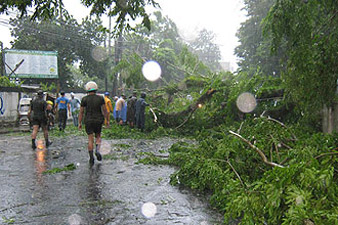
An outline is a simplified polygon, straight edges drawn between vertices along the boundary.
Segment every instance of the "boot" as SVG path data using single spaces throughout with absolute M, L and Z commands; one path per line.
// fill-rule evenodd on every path
M 90 165 L 93 165 L 94 164 L 94 160 L 93 151 L 90 151 L 88 152 L 90 157 L 89 162 Z
M 46 147 L 48 147 L 54 142 L 52 142 L 47 139 L 46 141 L 45 139 Z
M 32 139 L 32 148 L 33 150 L 36 149 L 35 139 Z
M 99 152 L 100 145 L 96 144 L 96 147 L 95 154 L 98 161 L 102 161 L 102 157 L 100 153 Z

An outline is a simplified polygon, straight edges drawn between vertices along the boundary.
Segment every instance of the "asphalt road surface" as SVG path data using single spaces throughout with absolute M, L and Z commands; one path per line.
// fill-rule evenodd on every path
M 205 198 L 185 189 L 174 187 L 169 184 L 169 177 L 176 169 L 168 166 L 145 165 L 137 162 L 139 158 L 150 152 L 166 157 L 168 148 L 178 140 L 166 138 L 155 140 L 103 140 L 101 151 L 104 157 L 102 162 L 97 162 L 91 167 L 88 162 L 88 154 L 86 149 L 87 141 L 86 137 L 70 136 L 66 138 L 52 138 L 54 142 L 48 149 L 40 149 L 32 150 L 30 146 L 31 142 L 29 132 L 24 136 L 0 134 L 0 168 L 1 172 L 0 195 L 2 200 L 0 204 L 0 224 L 63 225 L 95 225 L 104 224 L 129 225 L 140 224 L 155 225 L 178 224 L 201 225 L 222 224 L 222 217 L 210 208 Z M 68 166 L 74 166 L 72 170 L 64 170 Z

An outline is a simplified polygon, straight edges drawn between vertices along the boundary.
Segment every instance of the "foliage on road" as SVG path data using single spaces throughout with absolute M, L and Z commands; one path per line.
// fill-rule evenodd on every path
M 52 174 L 59 173 L 64 171 L 68 171 L 75 170 L 76 168 L 76 166 L 72 163 L 70 164 L 69 164 L 61 168 L 56 167 L 52 169 L 44 171 L 43 174 Z
M 253 77 L 248 77 L 245 73 L 235 76 L 217 76 L 205 80 L 202 91 L 196 93 L 189 89 L 177 92 L 169 108 L 167 104 L 167 99 L 159 100 L 155 97 L 158 107 L 162 109 L 158 117 L 164 112 L 168 114 L 180 112 L 185 110 L 211 88 L 216 90 L 215 94 L 199 108 L 188 117 L 173 117 L 173 121 L 165 124 L 183 135 L 192 135 L 198 141 L 197 145 L 181 143 L 173 145 L 170 151 L 169 160 L 150 155 L 140 162 L 146 163 L 160 164 L 167 163 L 179 167 L 178 171 L 171 176 L 171 183 L 175 185 L 182 185 L 211 195 L 211 203 L 224 213 L 226 224 L 235 219 L 244 224 L 305 224 L 312 221 L 316 224 L 334 224 L 338 222 L 337 200 L 338 172 L 335 168 L 338 162 L 338 134 L 324 134 L 293 107 L 296 103 L 283 99 L 283 87 L 280 78 L 264 77 L 258 70 Z M 237 97 L 243 92 L 253 93 L 256 97 L 258 105 L 251 113 L 244 113 L 239 110 L 236 104 Z M 185 98 L 188 92 L 194 97 L 192 101 Z M 151 114 L 146 118 L 151 121 Z M 178 128 L 176 124 L 184 124 Z M 161 96 L 167 96 L 163 91 Z
M 223 211 L 227 223 L 233 219 L 240 219 L 242 224 L 303 224 L 307 219 L 312 220 L 316 224 L 337 224 L 338 212 L 337 189 L 338 183 L 336 166 L 338 162 L 337 157 L 338 134 L 332 135 L 317 133 L 308 133 L 298 127 L 285 127 L 280 124 L 265 118 L 253 118 L 245 121 L 230 128 L 222 125 L 216 129 L 202 131 L 198 137 L 199 143 L 196 147 L 182 143 L 171 146 L 169 160 L 171 165 L 179 166 L 179 170 L 171 176 L 171 184 L 178 184 L 212 194 L 211 201 L 219 210 Z M 265 163 L 257 148 L 261 151 L 269 162 L 274 162 L 277 166 Z M 229 133 L 230 129 L 240 134 L 247 142 Z

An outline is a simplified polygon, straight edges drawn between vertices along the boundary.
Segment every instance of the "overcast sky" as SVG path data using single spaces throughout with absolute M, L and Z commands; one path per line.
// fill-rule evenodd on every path
M 234 55 L 234 49 L 238 44 L 238 40 L 235 35 L 240 25 L 240 23 L 245 21 L 245 11 L 241 10 L 244 7 L 243 0 L 165 0 L 158 0 L 159 4 L 161 5 L 162 13 L 174 21 L 178 27 L 183 38 L 190 39 L 196 37 L 197 33 L 204 28 L 213 32 L 216 36 L 215 42 L 219 45 L 222 56 L 222 61 L 231 62 L 232 67 L 236 67 L 236 58 Z M 89 14 L 89 10 L 81 5 L 79 0 L 63 0 L 64 3 L 67 10 L 80 22 L 82 18 Z M 4 44 L 4 47 L 10 47 L 9 41 L 11 40 L 8 22 L 8 16 L 2 15 L 0 17 L 0 26 L 1 40 Z M 105 25 L 108 26 L 107 21 Z
M 242 8 L 244 7 L 243 0 L 160 0 L 159 2 L 163 11 L 163 14 L 166 15 L 174 21 L 182 32 L 181 35 L 187 38 L 192 38 L 197 35 L 198 31 L 204 28 L 216 34 L 216 42 L 220 47 L 223 61 L 229 61 L 234 65 L 236 61 L 236 57 L 234 55 L 234 49 L 238 44 L 238 40 L 235 35 L 240 26 L 240 23 L 245 21 L 246 12 Z

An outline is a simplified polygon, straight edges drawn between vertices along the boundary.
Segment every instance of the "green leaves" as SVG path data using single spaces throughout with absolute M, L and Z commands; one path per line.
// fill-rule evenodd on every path
M 8 77 L 4 76 L 0 76 L 0 87 L 16 87 L 18 86 L 15 82 L 11 81 Z
M 312 220 L 315 224 L 329 224 L 336 221 L 337 209 L 338 205 L 336 172 L 334 168 L 337 162 L 337 158 L 334 150 L 338 143 L 337 134 L 331 135 L 318 133 L 312 134 L 304 133 L 302 129 L 293 127 L 287 127 L 267 118 L 246 119 L 242 124 L 232 128 L 234 130 L 239 130 L 240 134 L 256 146 L 260 148 L 269 160 L 283 164 L 284 168 L 266 166 L 256 152 L 249 146 L 238 139 L 228 135 L 225 131 L 230 128 L 224 126 L 203 132 L 197 138 L 199 144 L 194 146 L 183 143 L 174 144 L 170 150 L 169 164 L 179 166 L 179 170 L 171 176 L 171 184 L 182 185 L 202 191 L 212 193 L 211 202 L 224 213 L 225 222 L 229 223 L 236 219 L 242 224 L 302 224 Z
M 76 166 L 72 163 L 70 164 L 69 164 L 62 168 L 58 168 L 58 167 L 48 170 L 44 171 L 43 174 L 52 174 L 59 173 L 64 171 L 68 171 L 75 170 L 76 168 Z
M 279 45 L 285 43 L 285 47 L 287 58 L 287 68 L 282 76 L 285 83 L 286 91 L 293 100 L 306 116 L 310 116 L 312 113 L 325 105 L 329 106 L 333 104 L 336 89 L 337 73 L 337 65 L 336 58 L 338 53 L 335 51 L 337 43 L 338 34 L 331 29 L 338 26 L 336 18 L 336 4 L 331 1 L 310 1 L 306 4 L 299 0 L 295 1 L 283 0 L 276 2 L 265 21 L 265 32 L 268 38 L 272 40 L 271 48 L 278 49 Z
M 149 5 L 158 9 L 159 5 L 155 0 L 131 0 L 127 1 L 123 0 L 81 0 L 82 4 L 91 9 L 90 15 L 99 15 L 106 13 L 112 16 L 116 17 L 115 33 L 121 32 L 124 29 L 132 29 L 132 24 L 129 20 L 130 18 L 134 21 L 139 17 L 143 18 L 142 24 L 150 30 L 150 23 L 148 14 L 145 11 L 145 7 Z M 65 11 L 62 1 L 56 0 L 17 1 L 7 1 L 0 3 L 0 13 L 6 13 L 10 9 L 17 9 L 21 12 L 21 16 L 27 15 L 27 8 L 33 7 L 35 11 L 32 16 L 32 19 L 39 19 L 48 20 L 52 18 L 56 18 L 60 13 Z
M 97 31 L 102 28 L 102 21 L 97 18 L 89 19 L 87 18 L 79 25 L 74 18 L 70 16 L 68 20 L 63 20 L 53 19 L 49 21 L 32 21 L 27 17 L 12 19 L 10 23 L 13 27 L 12 34 L 15 38 L 13 45 L 14 48 L 23 49 L 32 49 L 44 51 L 58 51 L 58 69 L 61 83 L 61 87 L 74 87 L 78 83 L 70 70 L 69 66 L 75 62 L 79 62 L 81 72 L 86 75 L 97 76 L 102 79 L 106 74 L 105 65 L 106 61 L 96 61 L 93 56 L 98 52 L 93 50 L 103 50 L 95 48 L 96 45 L 100 45 L 104 39 L 103 34 Z M 44 80 L 40 82 L 48 83 L 50 85 L 52 81 Z M 99 58 L 97 53 L 95 59 Z M 84 85 L 78 85 L 81 87 Z

